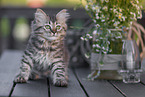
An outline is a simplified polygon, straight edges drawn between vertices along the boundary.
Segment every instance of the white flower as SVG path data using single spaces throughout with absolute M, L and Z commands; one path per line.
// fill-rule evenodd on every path
M 116 36 L 118 37 L 114 37 L 117 39 L 122 38 L 121 36 Z
M 112 52 L 112 49 L 110 49 L 109 52 Z
M 97 13 L 101 12 L 100 11 L 100 7 L 98 6 L 92 7 L 93 10 L 96 10 Z
M 122 9 L 119 8 L 119 11 L 122 12 Z
M 109 7 L 105 6 L 104 5 L 103 10 L 107 11 L 109 9 L 107 8 Z
M 139 17 L 138 15 L 137 19 L 141 19 L 142 17 L 142 12 L 140 11 L 138 11 Z
M 107 52 L 103 51 L 104 54 L 107 54 Z
M 133 22 L 130 22 L 130 24 L 131 26 Z
M 134 14 L 134 18 L 136 18 L 136 14 L 134 12 L 133 16 Z
M 105 47 L 102 47 L 103 50 L 105 50 Z
M 97 44 L 96 43 L 96 47 L 100 48 L 101 47 Z
M 113 10 L 113 8 L 110 8 L 110 10 Z
M 102 19 L 101 22 L 105 22 L 105 19 Z
M 133 14 L 133 12 L 130 12 L 130 14 Z
M 110 41 L 107 41 L 108 44 L 110 44 Z
M 110 34 L 111 32 L 112 31 L 108 29 L 108 33 Z
M 112 20 L 113 23 L 115 20 Z
M 119 24 L 121 23 L 118 21 L 117 21 L 113 24 L 116 28 L 118 25 Z
M 100 39 L 96 39 L 96 42 L 100 41 L 98 40 Z
M 118 13 L 118 18 L 121 19 L 122 17 L 122 13 Z
M 96 19 L 99 19 L 101 17 L 97 16 L 96 15 Z
M 97 13 L 94 15 L 98 16 L 100 14 Z
M 110 39 L 113 41 L 115 41 L 115 39 Z
M 109 0 L 105 0 L 105 2 L 109 2 Z
M 97 50 L 96 48 L 96 52 L 99 52 L 98 48 Z
M 82 36 L 81 39 L 81 40 L 85 40 Z
M 87 34 L 85 35 L 89 37 L 90 35 L 91 34 Z
M 116 21 L 113 25 L 116 26 L 118 25 Z
M 93 20 L 94 23 L 96 23 L 96 20 Z
M 97 28 L 101 26 L 98 24 L 95 25 Z
M 93 33 L 93 35 L 96 35 L 97 31 L 98 30 L 94 30 Z
M 96 7 L 93 6 L 92 9 L 95 10 L 96 10 Z
M 125 21 L 125 17 L 123 15 L 122 17 L 123 21 Z
M 86 38 L 83 40 L 88 41 L 88 39 Z
M 96 47 L 95 43 L 94 45 L 93 43 L 93 47 Z
M 86 5 L 85 8 L 86 10 L 90 10 L 88 8 L 88 5 Z
M 90 36 L 88 37 L 91 39 L 94 37 Z
M 100 39 L 103 39 L 101 36 Z
M 118 12 L 116 10 L 118 9 L 114 9 L 113 12 L 116 13 Z
M 102 18 L 105 18 L 105 15 L 102 14 Z

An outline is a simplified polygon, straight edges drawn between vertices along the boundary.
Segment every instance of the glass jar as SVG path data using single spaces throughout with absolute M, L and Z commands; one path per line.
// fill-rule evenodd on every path
M 125 59 L 121 61 L 119 67 L 120 67 L 119 72 L 122 76 L 123 78 L 123 82 L 126 83 L 136 83 L 140 82 L 140 75 L 142 71 L 141 68 L 141 62 L 139 50 L 135 40 L 124 40 L 122 48 L 122 60 L 123 58 Z

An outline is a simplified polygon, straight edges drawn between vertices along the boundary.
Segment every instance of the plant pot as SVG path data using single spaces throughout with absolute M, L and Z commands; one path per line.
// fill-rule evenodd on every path
M 119 67 L 119 62 L 125 59 L 121 59 L 124 57 L 120 54 L 110 54 L 102 55 L 94 53 L 91 53 L 91 59 L 90 61 L 91 63 L 90 67 L 92 72 L 96 71 L 96 74 L 100 69 L 100 74 L 97 78 L 97 79 L 101 79 L 114 80 L 122 80 L 122 76 L 118 73 Z M 103 65 L 100 65 L 99 62 L 101 60 L 103 61 Z

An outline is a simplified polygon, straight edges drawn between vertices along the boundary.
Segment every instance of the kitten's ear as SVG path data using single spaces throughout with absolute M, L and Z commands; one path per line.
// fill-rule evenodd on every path
M 64 24 L 68 19 L 70 15 L 69 16 L 69 12 L 68 14 L 66 9 L 64 9 L 60 11 L 56 16 L 57 22 L 62 23 L 60 24 Z
M 45 12 L 40 9 L 37 9 L 36 13 L 35 14 L 36 25 L 39 26 L 43 26 L 48 20 L 49 22 L 49 18 L 45 13 Z

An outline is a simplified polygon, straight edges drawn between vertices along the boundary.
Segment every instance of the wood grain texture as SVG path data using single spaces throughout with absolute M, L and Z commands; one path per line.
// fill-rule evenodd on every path
M 51 84 L 53 83 L 50 83 L 50 87 L 51 97 L 86 97 L 85 93 L 84 93 L 79 84 L 79 83 L 73 73 L 71 69 L 69 69 L 69 78 L 68 87 L 56 87 Z
M 2 58 L 0 60 L 0 96 L 8 96 L 13 85 L 13 82 L 14 78 L 19 70 L 21 57 L 23 52 L 19 51 L 5 51 L 3 55 L 2 53 Z M 35 96 L 40 97 L 48 97 L 47 82 L 46 78 L 41 80 L 33 81 L 29 81 L 29 84 L 16 84 L 16 88 L 15 86 L 12 96 L 23 96 L 32 97 L 30 96 L 37 97 Z
M 143 73 L 141 75 L 141 82 L 144 83 L 145 86 L 145 57 L 142 61 L 141 65 L 143 70 Z
M 125 93 L 127 97 L 145 97 L 145 91 L 144 93 L 145 87 L 145 71 L 144 71 L 143 72 L 141 75 L 141 83 L 132 84 L 128 84 L 124 83 L 121 81 L 112 81 L 111 83 L 118 87 L 121 91 Z M 145 57 L 144 59 L 141 64 L 142 64 L 142 69 L 143 67 L 144 69 L 145 70 L 144 66 L 143 65 L 145 65 Z
M 17 96 L 18 97 L 22 96 L 29 97 L 48 97 L 48 93 L 47 80 L 45 79 L 40 79 L 38 80 L 28 81 L 28 83 L 20 84 L 16 84 L 16 86 L 13 92 L 12 96 Z
M 125 93 L 127 97 L 145 97 L 145 91 L 144 93 L 145 87 L 144 85 L 140 83 L 134 84 L 128 84 L 121 82 L 123 81 L 118 82 L 116 81 L 112 81 L 112 83 L 118 87 L 121 91 Z
M 0 96 L 8 96 L 10 91 L 13 84 L 13 81 L 15 76 L 18 69 L 19 63 L 20 63 L 20 59 L 22 54 L 22 52 L 18 51 L 20 52 L 14 51 L 5 51 L 2 55 L 0 61 Z
M 108 81 L 104 80 L 100 80 L 90 81 L 86 79 L 88 74 L 90 73 L 90 72 L 89 68 L 85 68 L 81 69 L 76 69 L 76 73 L 79 79 L 86 91 L 90 97 L 123 97 L 123 95 L 116 90 Z
M 68 87 L 57 87 L 53 86 L 51 80 L 47 82 L 47 80 L 46 78 L 37 80 L 29 81 L 28 83 L 24 84 L 16 84 L 16 85 L 12 94 L 12 96 L 21 97 L 21 96 L 26 97 L 49 97 L 49 94 L 50 96 L 51 97 L 86 97 L 88 94 L 88 97 L 122 97 L 125 95 L 128 97 L 145 97 L 145 91 L 144 93 L 145 87 L 145 70 L 141 75 L 141 83 L 133 84 L 126 84 L 121 81 L 114 81 L 100 80 L 90 81 L 86 79 L 88 74 L 90 73 L 90 72 L 89 68 L 78 68 L 74 69 L 74 73 L 70 68 L 69 71 L 69 80 Z M 20 65 L 19 65 L 21 57 L 23 52 L 19 51 L 15 51 L 14 50 L 10 51 L 5 51 L 2 55 L 0 59 L 0 96 L 5 96 L 7 97 L 9 94 L 13 84 L 13 80 L 15 76 L 18 71 Z M 145 69 L 145 57 L 144 60 L 142 62 L 142 67 L 144 71 Z M 49 88 L 50 89 L 50 95 L 49 93 Z

